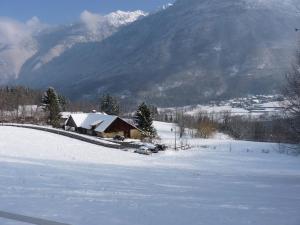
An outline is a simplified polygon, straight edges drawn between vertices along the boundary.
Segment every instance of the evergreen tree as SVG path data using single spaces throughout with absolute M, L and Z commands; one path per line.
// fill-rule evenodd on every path
M 48 119 L 50 124 L 54 127 L 59 127 L 60 113 L 60 105 L 59 98 L 54 88 L 50 87 L 44 94 L 44 95 L 42 98 L 42 102 L 45 111 L 49 112 L 49 116 Z
M 151 111 L 148 106 L 144 103 L 142 103 L 138 108 L 137 113 L 136 111 L 135 121 L 137 125 L 137 127 L 148 134 L 153 137 L 154 136 L 156 135 L 156 131 L 154 127 L 153 126 L 153 120 L 152 116 Z
M 102 96 L 100 104 L 100 111 L 107 113 L 105 114 L 114 115 L 119 115 L 119 104 L 116 98 L 107 94 Z

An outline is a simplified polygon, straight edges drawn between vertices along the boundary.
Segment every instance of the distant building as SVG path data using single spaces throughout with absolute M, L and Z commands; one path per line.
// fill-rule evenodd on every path
M 75 114 L 70 114 L 69 118 L 67 119 L 65 129 L 67 130 L 71 130 L 79 132 L 79 133 L 91 135 L 108 138 L 112 138 L 118 135 L 123 136 L 127 138 L 140 139 L 142 135 L 142 131 L 135 126 L 131 124 L 123 119 L 117 116 L 108 115 L 101 113 L 79 113 Z
M 31 118 L 35 116 L 35 115 L 39 113 L 43 113 L 44 112 L 43 107 L 36 105 L 19 105 L 17 111 L 18 116 L 25 118 Z

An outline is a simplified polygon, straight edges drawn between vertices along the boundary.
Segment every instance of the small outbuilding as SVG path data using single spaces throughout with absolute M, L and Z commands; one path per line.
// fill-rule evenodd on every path
M 126 137 L 126 138 L 139 139 L 142 137 L 142 131 L 135 126 L 129 123 L 123 119 L 117 116 L 109 115 L 101 113 L 80 113 L 76 114 L 70 114 L 65 126 L 66 130 L 72 130 L 84 134 L 108 138 L 112 138 L 118 135 Z

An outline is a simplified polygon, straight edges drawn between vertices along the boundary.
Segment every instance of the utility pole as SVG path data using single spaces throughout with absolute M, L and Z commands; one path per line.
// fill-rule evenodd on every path
M 176 110 L 175 121 L 174 126 L 175 140 L 175 144 L 174 142 L 175 146 L 174 145 L 175 148 L 175 152 L 177 149 L 177 132 L 176 127 L 178 123 L 179 119 L 178 121 L 178 109 L 176 106 Z
M 175 127 L 175 150 L 177 150 L 177 138 L 176 135 L 177 137 L 176 129 L 176 125 Z

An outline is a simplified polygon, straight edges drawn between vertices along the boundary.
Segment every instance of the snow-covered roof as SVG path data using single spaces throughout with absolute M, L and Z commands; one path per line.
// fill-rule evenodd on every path
M 72 117 L 77 127 L 80 127 L 86 129 L 90 129 L 94 126 L 96 126 L 95 131 L 98 132 L 103 132 L 119 117 L 100 113 L 81 113 L 77 114 L 71 114 Z
M 68 117 L 73 113 L 69 112 L 60 112 L 60 114 L 61 118 L 66 119 L 70 118 Z

